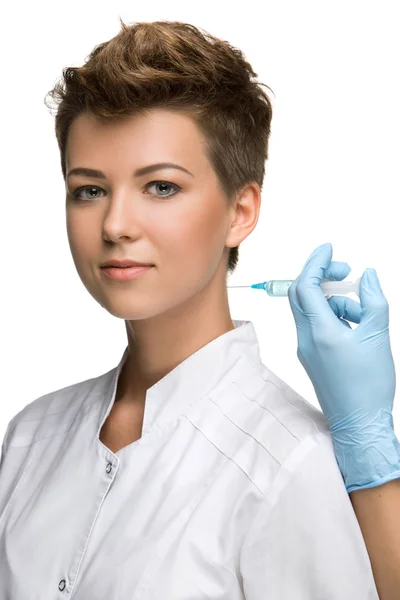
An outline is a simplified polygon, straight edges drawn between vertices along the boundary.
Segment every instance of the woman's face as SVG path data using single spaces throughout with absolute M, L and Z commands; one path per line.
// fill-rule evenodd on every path
M 185 115 L 162 109 L 152 109 L 146 116 L 134 115 L 119 123 L 95 124 L 83 113 L 73 121 L 69 132 L 66 156 L 66 212 L 68 237 L 74 262 L 79 275 L 89 293 L 114 316 L 127 320 L 146 319 L 169 310 L 177 310 L 210 285 L 226 286 L 226 264 L 229 247 L 237 246 L 256 226 L 259 209 L 259 187 L 254 183 L 245 199 L 246 211 L 238 213 L 235 204 L 228 205 L 212 168 L 205 155 L 203 138 L 192 120 Z M 107 278 L 99 265 L 112 258 L 134 260 L 155 265 L 139 278 L 122 282 Z M 137 175 L 135 171 L 157 163 L 173 163 L 188 171 L 172 168 L 158 168 L 151 172 Z M 103 172 L 103 176 L 67 174 L 74 169 L 82 167 Z

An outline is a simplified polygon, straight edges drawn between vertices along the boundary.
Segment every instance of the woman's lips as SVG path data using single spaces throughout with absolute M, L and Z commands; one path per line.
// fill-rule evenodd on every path
M 149 271 L 153 265 L 149 266 L 131 267 L 120 268 L 116 267 L 105 267 L 101 268 L 107 278 L 110 278 L 115 280 L 124 281 L 134 279 Z

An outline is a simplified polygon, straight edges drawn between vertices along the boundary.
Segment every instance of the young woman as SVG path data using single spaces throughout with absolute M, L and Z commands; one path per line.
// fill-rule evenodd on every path
M 13 418 L 6 429 L 0 471 L 0 596 L 17 600 L 54 598 L 140 600 L 307 598 L 378 598 L 367 549 L 335 456 L 327 419 L 261 362 L 257 333 L 250 321 L 231 320 L 226 287 L 227 274 L 236 268 L 239 244 L 254 230 L 258 220 L 272 114 L 271 103 L 242 52 L 186 23 L 160 21 L 126 26 L 111 40 L 96 47 L 83 67 L 64 69 L 63 78 L 50 95 L 57 100 L 56 131 L 66 189 L 66 215 L 69 244 L 76 269 L 86 289 L 109 313 L 126 322 L 127 346 L 118 365 L 106 373 L 35 399 Z

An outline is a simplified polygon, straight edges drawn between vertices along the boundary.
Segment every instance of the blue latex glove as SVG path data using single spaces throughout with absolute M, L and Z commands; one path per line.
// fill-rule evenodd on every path
M 345 296 L 331 296 L 328 301 L 320 287 L 321 280 L 342 280 L 352 271 L 347 263 L 332 261 L 332 245 L 328 243 L 317 248 L 310 256 L 297 279 L 290 286 L 288 292 L 290 306 L 295 319 L 298 339 L 297 355 L 312 382 L 323 413 L 330 427 L 337 462 L 343 476 L 347 492 L 374 487 L 400 477 L 400 445 L 394 431 L 392 412 L 396 385 L 395 368 L 389 340 L 389 308 L 374 269 L 366 269 L 360 281 L 360 303 Z M 360 324 L 354 330 L 345 319 Z

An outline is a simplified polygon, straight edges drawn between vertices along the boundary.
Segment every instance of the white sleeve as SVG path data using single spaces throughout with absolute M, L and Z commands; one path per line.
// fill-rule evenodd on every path
M 240 570 L 243 580 L 243 588 L 246 600 L 379 600 L 367 548 L 334 454 L 332 443 L 323 442 L 312 446 L 298 464 L 294 467 L 283 464 L 271 490 L 263 500 L 263 504 L 253 522 L 241 551 Z M 301 453 L 304 441 L 295 449 Z
M 0 469 L 1 471 L 1 466 L 6 452 L 7 450 L 8 440 L 8 436 L 10 429 L 11 424 L 14 419 L 11 419 L 7 426 L 6 431 L 3 438 L 1 446 L 0 463 Z

